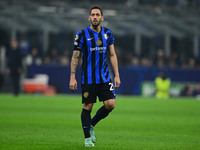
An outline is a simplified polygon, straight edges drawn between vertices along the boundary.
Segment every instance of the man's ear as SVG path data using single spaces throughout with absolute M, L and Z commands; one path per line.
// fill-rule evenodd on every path
M 104 21 L 104 17 L 102 15 L 101 20 L 102 21 Z
M 88 21 L 90 21 L 90 17 L 88 17 Z

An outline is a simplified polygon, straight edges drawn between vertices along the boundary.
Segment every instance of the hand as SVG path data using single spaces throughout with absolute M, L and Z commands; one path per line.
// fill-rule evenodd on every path
M 121 83 L 120 78 L 121 77 L 117 76 L 114 78 L 114 82 L 115 88 L 118 88 L 119 87 Z
M 75 91 L 77 88 L 77 82 L 75 78 L 71 78 L 70 80 L 69 87 L 71 91 L 75 92 Z

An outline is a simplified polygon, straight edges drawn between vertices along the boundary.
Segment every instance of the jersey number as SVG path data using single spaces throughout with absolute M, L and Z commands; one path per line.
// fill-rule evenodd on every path
M 113 91 L 114 90 L 113 83 L 109 83 L 110 87 L 110 91 Z
M 79 37 L 78 34 L 77 36 L 76 34 L 75 41 L 77 41 Z

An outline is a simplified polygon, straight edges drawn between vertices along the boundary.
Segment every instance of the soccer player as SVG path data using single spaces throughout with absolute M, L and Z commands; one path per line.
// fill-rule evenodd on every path
M 81 86 L 82 92 L 82 99 L 83 107 L 81 115 L 82 127 L 84 132 L 85 138 L 85 146 L 94 146 L 94 143 L 97 142 L 94 131 L 94 126 L 102 119 L 108 116 L 108 115 L 115 107 L 115 91 L 110 76 L 109 70 L 108 68 L 107 53 L 109 54 L 110 62 L 112 66 L 115 75 L 114 80 L 114 85 L 116 88 L 120 86 L 120 80 L 118 68 L 118 64 L 117 57 L 115 52 L 114 43 L 114 38 L 112 32 L 108 29 L 102 26 L 101 27 L 101 23 L 104 19 L 102 10 L 98 7 L 93 7 L 90 11 L 89 18 L 88 18 L 91 23 L 91 25 L 84 29 L 78 32 L 75 38 L 73 55 L 71 61 L 71 71 L 69 87 L 73 92 L 77 89 L 77 82 L 75 76 L 77 66 L 80 54 L 82 53 L 82 57 L 83 61 L 82 66 L 82 82 Z M 95 116 L 91 120 L 91 111 L 94 103 L 96 103 L 96 98 L 103 102 L 103 106 L 98 110 Z

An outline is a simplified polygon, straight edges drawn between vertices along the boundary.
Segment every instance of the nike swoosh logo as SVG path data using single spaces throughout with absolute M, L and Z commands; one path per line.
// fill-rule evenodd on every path
M 92 38 L 86 40 L 89 40 L 87 41 L 94 39 Z

